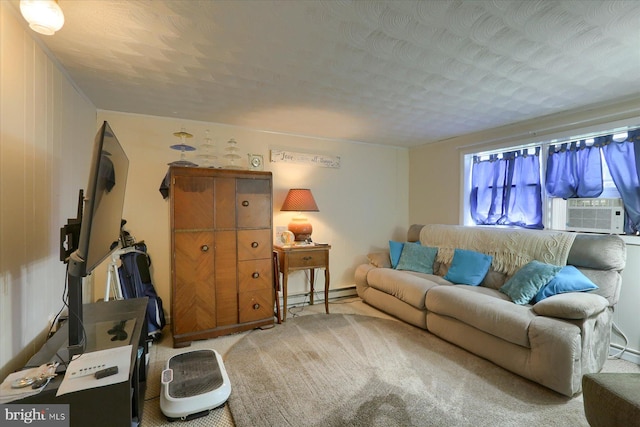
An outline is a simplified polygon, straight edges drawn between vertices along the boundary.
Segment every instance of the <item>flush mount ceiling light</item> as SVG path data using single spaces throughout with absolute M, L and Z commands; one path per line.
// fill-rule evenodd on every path
M 64 16 L 57 0 L 20 0 L 20 7 L 21 13 L 29 25 L 32 30 L 45 35 L 52 35 L 57 31 L 61 29 L 64 23 Z

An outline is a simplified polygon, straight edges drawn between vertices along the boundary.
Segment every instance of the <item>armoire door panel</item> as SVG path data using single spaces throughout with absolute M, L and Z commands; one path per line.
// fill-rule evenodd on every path
M 212 229 L 214 224 L 213 217 L 213 196 L 214 182 L 212 177 L 196 177 L 179 175 L 174 177 L 175 183 L 171 189 L 173 201 L 173 226 L 175 230 L 188 229 Z
M 233 178 L 225 178 L 215 177 L 215 202 L 214 206 L 215 224 L 215 229 L 235 229 L 236 225 L 235 204 L 236 206 L 236 180 Z
M 237 224 L 238 228 L 271 228 L 271 211 L 272 207 L 271 200 L 271 185 L 270 180 L 262 179 L 237 179 L 237 185 L 238 193 L 236 198 L 237 212 Z
M 236 231 L 220 231 L 216 233 L 215 261 L 216 315 L 218 326 L 230 325 L 238 323 L 238 299 L 237 272 L 236 265 L 237 261 L 236 252 Z
M 213 283 L 214 273 L 214 232 L 177 232 L 174 238 L 175 273 L 172 307 L 172 322 L 174 322 L 174 333 L 178 334 L 195 331 L 216 328 L 216 318 L 212 309 L 216 304 L 215 288 Z

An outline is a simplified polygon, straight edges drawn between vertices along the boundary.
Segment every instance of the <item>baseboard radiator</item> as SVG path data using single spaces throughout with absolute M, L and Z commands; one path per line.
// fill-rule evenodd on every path
M 357 296 L 356 286 L 342 288 L 329 290 L 329 303 L 338 300 Z M 287 308 L 309 305 L 309 293 L 301 293 L 297 294 L 289 294 L 287 300 Z M 314 295 L 314 302 L 317 304 L 324 303 L 324 290 L 315 290 Z M 282 306 L 282 298 L 280 298 L 280 303 Z
M 609 354 L 611 358 L 617 358 L 631 362 L 640 365 L 640 351 L 634 349 L 630 349 L 625 346 L 613 343 L 610 343 L 610 349 Z

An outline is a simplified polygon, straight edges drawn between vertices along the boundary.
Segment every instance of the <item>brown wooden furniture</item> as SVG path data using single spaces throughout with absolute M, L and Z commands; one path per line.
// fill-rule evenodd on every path
M 279 246 L 275 245 L 274 250 L 277 254 L 279 269 L 283 276 L 282 284 L 283 292 L 283 298 L 282 321 L 286 321 L 287 303 L 287 289 L 288 275 L 290 271 L 310 269 L 310 304 L 314 305 L 314 289 L 315 275 L 314 273 L 316 268 L 324 268 L 325 272 L 325 309 L 327 314 L 329 313 L 328 300 L 328 295 L 330 279 L 329 268 L 329 255 L 330 245 L 321 245 Z
M 272 254 L 272 178 L 270 172 L 263 172 L 184 167 L 170 167 L 170 190 L 172 253 L 172 286 L 171 319 L 174 347 L 189 346 L 192 340 L 205 339 L 260 327 L 272 326 L 274 304 Z

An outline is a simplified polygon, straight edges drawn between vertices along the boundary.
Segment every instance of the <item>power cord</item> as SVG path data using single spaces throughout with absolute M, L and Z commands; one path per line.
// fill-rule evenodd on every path
M 608 359 L 619 359 L 626 350 L 627 350 L 629 341 L 627 337 L 621 329 L 617 326 L 615 322 L 612 322 L 612 328 L 614 332 L 615 332 L 623 338 L 625 342 L 624 346 L 622 348 L 617 354 L 609 356 Z
M 291 318 L 299 317 L 298 316 L 298 314 L 303 312 L 305 308 L 309 296 L 305 294 L 305 297 L 303 301 L 300 306 L 300 310 L 295 312 L 292 310 L 298 308 L 297 306 L 293 306 L 289 308 L 288 307 L 288 312 Z

